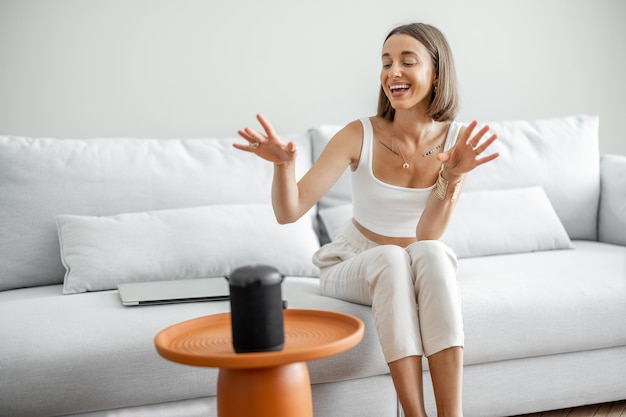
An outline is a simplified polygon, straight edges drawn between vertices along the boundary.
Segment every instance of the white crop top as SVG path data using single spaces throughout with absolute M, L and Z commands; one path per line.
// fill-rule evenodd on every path
M 353 216 L 356 221 L 368 229 L 380 235 L 391 237 L 414 237 L 417 224 L 425 207 L 434 185 L 427 188 L 407 188 L 385 183 L 374 176 L 372 165 L 373 129 L 369 118 L 360 119 L 363 126 L 363 142 L 358 166 L 352 173 L 352 194 Z M 452 148 L 455 143 L 462 124 L 457 122 L 451 122 L 445 142 L 444 152 Z

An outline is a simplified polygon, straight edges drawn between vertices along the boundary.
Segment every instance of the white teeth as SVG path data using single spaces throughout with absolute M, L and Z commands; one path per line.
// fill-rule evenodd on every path
M 408 89 L 410 86 L 406 84 L 402 84 L 398 85 L 391 85 L 389 86 L 390 90 L 401 89 Z

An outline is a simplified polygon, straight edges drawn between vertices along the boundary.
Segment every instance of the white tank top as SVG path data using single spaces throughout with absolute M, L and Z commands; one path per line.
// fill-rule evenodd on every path
M 363 126 L 363 141 L 360 158 L 356 170 L 352 172 L 352 193 L 353 215 L 356 221 L 368 229 L 380 235 L 391 237 L 414 237 L 417 224 L 435 184 L 426 188 L 407 188 L 385 183 L 376 178 L 373 173 L 372 162 L 373 136 L 373 129 L 369 118 L 360 119 Z M 444 146 L 444 153 L 452 148 L 455 143 L 462 124 L 457 122 L 451 122 Z

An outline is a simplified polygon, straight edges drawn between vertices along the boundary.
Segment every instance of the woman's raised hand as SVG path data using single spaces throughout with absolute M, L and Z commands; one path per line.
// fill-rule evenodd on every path
M 497 135 L 493 134 L 481 143 L 482 139 L 489 131 L 489 127 L 485 126 L 472 137 L 472 134 L 479 122 L 473 120 L 466 128 L 457 141 L 454 147 L 447 152 L 442 153 L 438 155 L 438 159 L 442 162 L 447 173 L 444 173 L 444 177 L 457 176 L 461 176 L 469 172 L 478 166 L 493 160 L 500 155 L 497 153 L 493 153 L 483 157 L 478 157 L 497 139 Z
M 237 131 L 239 135 L 249 143 L 247 145 L 237 144 L 233 144 L 234 148 L 244 151 L 253 153 L 273 163 L 278 164 L 294 160 L 296 156 L 296 146 L 293 142 L 283 143 L 273 129 L 270 123 L 261 115 L 257 113 L 257 119 L 265 131 L 265 135 L 249 128 Z

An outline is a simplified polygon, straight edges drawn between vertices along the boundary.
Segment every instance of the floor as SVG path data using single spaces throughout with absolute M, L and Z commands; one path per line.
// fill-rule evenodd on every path
M 626 400 L 620 402 L 593 405 L 575 408 L 527 414 L 522 416 L 516 416 L 519 417 L 626 417 Z

